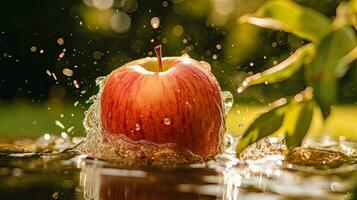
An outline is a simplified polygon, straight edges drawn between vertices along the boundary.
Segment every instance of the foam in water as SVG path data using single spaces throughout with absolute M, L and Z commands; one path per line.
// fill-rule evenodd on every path
M 84 125 L 87 135 L 85 141 L 80 145 L 75 148 L 75 151 L 86 154 L 92 157 L 109 161 L 121 163 L 127 165 L 145 165 L 150 164 L 154 165 L 173 164 L 196 163 L 205 161 L 205 159 L 200 156 L 193 153 L 187 149 L 179 146 L 173 143 L 158 144 L 144 140 L 137 141 L 133 141 L 124 135 L 117 135 L 107 134 L 103 128 L 101 123 L 100 112 L 100 97 L 107 77 L 100 77 L 95 81 L 99 87 L 99 93 L 88 100 L 93 103 L 85 114 Z M 224 91 L 222 94 L 222 99 L 224 111 L 224 121 L 229 110 L 232 106 L 233 102 L 233 97 L 230 92 Z M 222 123 L 221 131 L 223 136 L 225 129 L 225 123 Z M 169 125 L 171 122 L 169 118 L 165 119 L 165 124 Z M 135 130 L 142 128 L 139 126 L 135 126 Z

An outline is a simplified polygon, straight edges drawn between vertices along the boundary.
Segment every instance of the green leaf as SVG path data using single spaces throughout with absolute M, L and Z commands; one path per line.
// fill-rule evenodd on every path
M 292 101 L 289 106 L 289 111 L 285 118 L 287 118 L 284 124 L 285 124 L 286 130 L 286 143 L 289 150 L 299 146 L 301 146 L 302 141 L 309 129 L 312 120 L 313 112 L 313 105 L 312 101 L 306 102 L 300 102 Z
M 237 146 L 236 149 L 237 154 L 240 154 L 246 147 L 255 142 L 267 136 L 272 134 L 278 130 L 279 130 L 282 125 L 284 117 L 285 105 L 281 105 L 259 116 L 248 128 L 244 133 Z
M 332 29 L 329 18 L 310 8 L 301 6 L 291 1 L 285 0 L 271 0 L 261 6 L 259 10 L 253 15 L 244 15 L 238 20 L 242 23 L 248 23 L 262 27 L 290 32 L 304 39 L 312 41 L 318 41 L 321 36 L 328 30 Z
M 282 62 L 277 65 L 266 70 L 260 73 L 255 74 L 246 78 L 238 89 L 239 94 L 241 92 L 248 87 L 254 85 L 264 83 L 274 83 L 282 81 L 290 77 L 294 74 L 300 69 L 304 62 L 304 58 L 308 55 L 311 55 L 313 51 L 313 46 L 311 43 L 300 48 L 286 59 Z
M 316 53 L 311 63 L 307 69 L 307 78 L 311 80 L 314 91 L 314 95 L 318 104 L 321 109 L 324 118 L 328 117 L 330 113 L 330 109 L 332 105 L 336 102 L 337 96 L 337 87 L 338 89 L 337 81 L 338 67 L 341 62 L 341 59 L 349 53 L 356 45 L 357 41 L 356 36 L 353 29 L 347 25 L 343 27 L 339 28 L 332 31 L 324 37 L 322 39 L 318 45 L 316 51 Z
M 353 61 L 357 60 L 357 47 L 355 47 L 355 48 L 342 58 L 340 60 L 337 67 L 336 76 L 338 77 L 342 77 L 348 70 L 350 65 Z

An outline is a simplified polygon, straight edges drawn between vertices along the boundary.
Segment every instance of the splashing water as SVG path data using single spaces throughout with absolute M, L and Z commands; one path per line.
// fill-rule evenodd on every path
M 225 112 L 226 116 L 232 107 L 234 102 L 233 94 L 228 91 L 222 91 L 221 94 L 223 102 L 224 108 L 224 114 Z
M 96 83 L 99 87 L 99 93 L 96 95 L 91 97 L 89 102 L 93 102 L 89 109 L 85 114 L 84 125 L 87 135 L 85 141 L 74 150 L 78 152 L 86 154 L 92 157 L 119 163 L 126 165 L 144 165 L 151 164 L 155 165 L 176 164 L 201 162 L 205 160 L 205 159 L 193 153 L 185 148 L 180 147 L 174 143 L 158 144 L 144 140 L 137 141 L 133 141 L 126 136 L 122 134 L 114 136 L 111 134 L 106 133 L 101 124 L 100 109 L 100 97 L 107 77 L 98 77 Z M 222 94 L 223 110 L 225 118 L 233 103 L 233 97 L 230 92 L 224 91 Z M 163 118 L 163 123 L 168 126 L 171 125 L 171 119 L 167 118 Z M 133 132 L 141 130 L 140 124 L 136 124 L 133 128 Z M 222 123 L 222 129 L 221 127 L 222 135 L 225 130 L 224 123 Z

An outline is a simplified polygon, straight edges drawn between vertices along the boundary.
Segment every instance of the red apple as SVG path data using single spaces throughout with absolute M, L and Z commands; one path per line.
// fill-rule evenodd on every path
M 199 62 L 186 56 L 176 57 L 165 57 L 161 59 L 161 55 L 159 53 L 158 58 L 150 57 L 132 61 L 113 71 L 106 80 L 102 93 L 101 100 L 101 117 L 103 128 L 112 136 L 123 134 L 133 141 L 144 140 L 150 141 L 158 144 L 173 143 L 190 151 L 204 158 L 209 158 L 217 154 L 221 150 L 224 127 L 224 117 L 220 92 L 220 87 L 215 77 L 210 71 L 210 67 L 208 63 L 204 62 Z

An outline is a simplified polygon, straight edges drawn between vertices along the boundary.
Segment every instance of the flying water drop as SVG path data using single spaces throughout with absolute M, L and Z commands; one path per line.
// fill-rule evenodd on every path
M 224 107 L 224 113 L 227 114 L 232 107 L 234 100 L 232 93 L 231 93 L 228 91 L 223 91 L 222 90 L 221 95 L 223 101 Z
M 153 29 L 155 29 L 159 28 L 160 24 L 160 19 L 157 17 L 153 17 L 150 21 L 150 23 Z

